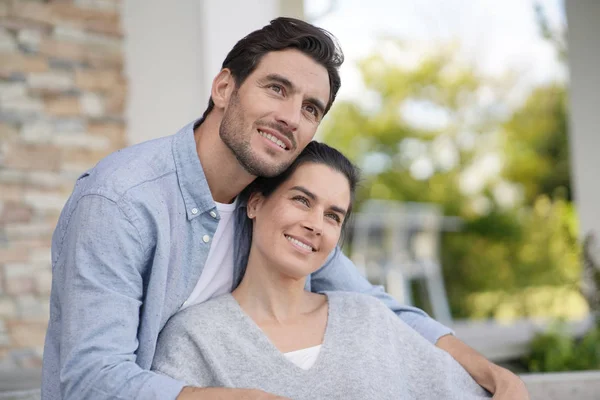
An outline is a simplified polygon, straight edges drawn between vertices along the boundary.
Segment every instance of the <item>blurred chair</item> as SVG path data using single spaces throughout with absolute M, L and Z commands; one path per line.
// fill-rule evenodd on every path
M 352 238 L 350 246 L 350 257 L 357 266 L 372 283 L 382 285 L 386 288 L 387 292 L 403 304 L 412 305 L 415 294 L 413 294 L 413 283 L 417 282 L 421 295 L 419 300 L 431 308 L 432 317 L 444 324 L 451 324 L 452 320 L 442 276 L 439 254 L 440 238 L 442 230 L 456 230 L 460 224 L 460 219 L 452 217 L 444 217 L 439 207 L 435 204 L 415 203 L 405 203 L 377 200 L 370 200 L 362 207 L 361 212 L 356 214 L 351 229 Z

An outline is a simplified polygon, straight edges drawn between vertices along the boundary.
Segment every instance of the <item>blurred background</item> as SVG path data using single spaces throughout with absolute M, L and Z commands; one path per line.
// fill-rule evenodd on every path
M 204 0 L 0 0 L 0 390 L 20 390 L 29 384 L 14 380 L 15 372 L 33 385 L 39 377 L 51 282 L 50 239 L 59 214 L 78 175 L 111 152 L 130 144 L 171 134 L 204 112 L 212 80 L 228 50 L 243 36 L 281 14 L 302 18 L 334 33 L 346 54 L 339 97 L 319 129 L 317 138 L 339 148 L 363 169 L 357 214 L 344 244 L 347 253 L 372 283 L 382 285 L 399 300 L 420 307 L 456 331 L 457 336 L 493 360 L 521 374 L 600 370 L 600 331 L 595 317 L 600 307 L 600 244 L 599 185 L 600 105 L 600 2 L 592 0 L 508 0 L 503 2 L 447 0 L 269 0 L 258 2 Z M 566 390 L 600 380 L 600 375 L 586 372 L 552 376 L 552 382 L 565 382 Z M 530 375 L 531 385 L 546 378 Z

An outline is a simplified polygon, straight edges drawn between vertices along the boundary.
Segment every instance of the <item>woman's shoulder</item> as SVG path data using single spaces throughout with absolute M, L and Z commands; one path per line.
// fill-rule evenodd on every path
M 329 292 L 325 292 L 329 300 L 331 306 L 335 308 L 338 313 L 342 314 L 346 317 L 350 317 L 371 318 L 380 320 L 381 317 L 395 317 L 394 313 L 381 301 L 375 297 L 370 295 L 354 292 L 333 291 Z
M 201 303 L 190 306 L 174 314 L 166 323 L 164 330 L 178 331 L 185 330 L 185 331 L 192 330 L 195 332 L 203 332 L 207 330 L 219 329 L 220 324 L 219 321 L 223 321 L 223 325 L 227 325 L 233 310 L 234 310 L 232 301 L 235 301 L 230 294 L 225 294 Z
M 323 292 L 329 299 L 337 302 L 350 303 L 354 303 L 370 307 L 376 307 L 383 306 L 386 310 L 387 308 L 380 300 L 375 297 L 371 295 L 366 294 L 357 292 L 341 291 L 327 291 Z

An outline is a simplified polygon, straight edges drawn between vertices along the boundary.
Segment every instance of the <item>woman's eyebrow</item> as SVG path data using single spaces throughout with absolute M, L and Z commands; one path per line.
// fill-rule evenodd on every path
M 313 200 L 318 200 L 318 196 L 316 195 L 306 188 L 302 186 L 295 186 L 289 189 L 291 190 L 300 191 Z M 347 209 L 346 211 L 343 207 L 333 205 L 329 207 L 331 210 L 340 214 L 344 217 L 347 213 Z

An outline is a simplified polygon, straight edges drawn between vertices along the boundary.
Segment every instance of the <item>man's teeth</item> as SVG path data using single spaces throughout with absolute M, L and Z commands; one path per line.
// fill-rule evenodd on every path
M 259 134 L 264 137 L 270 140 L 281 147 L 281 148 L 286 149 L 286 148 L 285 144 L 274 136 L 268 133 L 263 132 L 259 130 L 258 129 Z
M 286 238 L 291 242 L 309 251 L 313 251 L 313 248 L 291 237 L 286 235 Z

